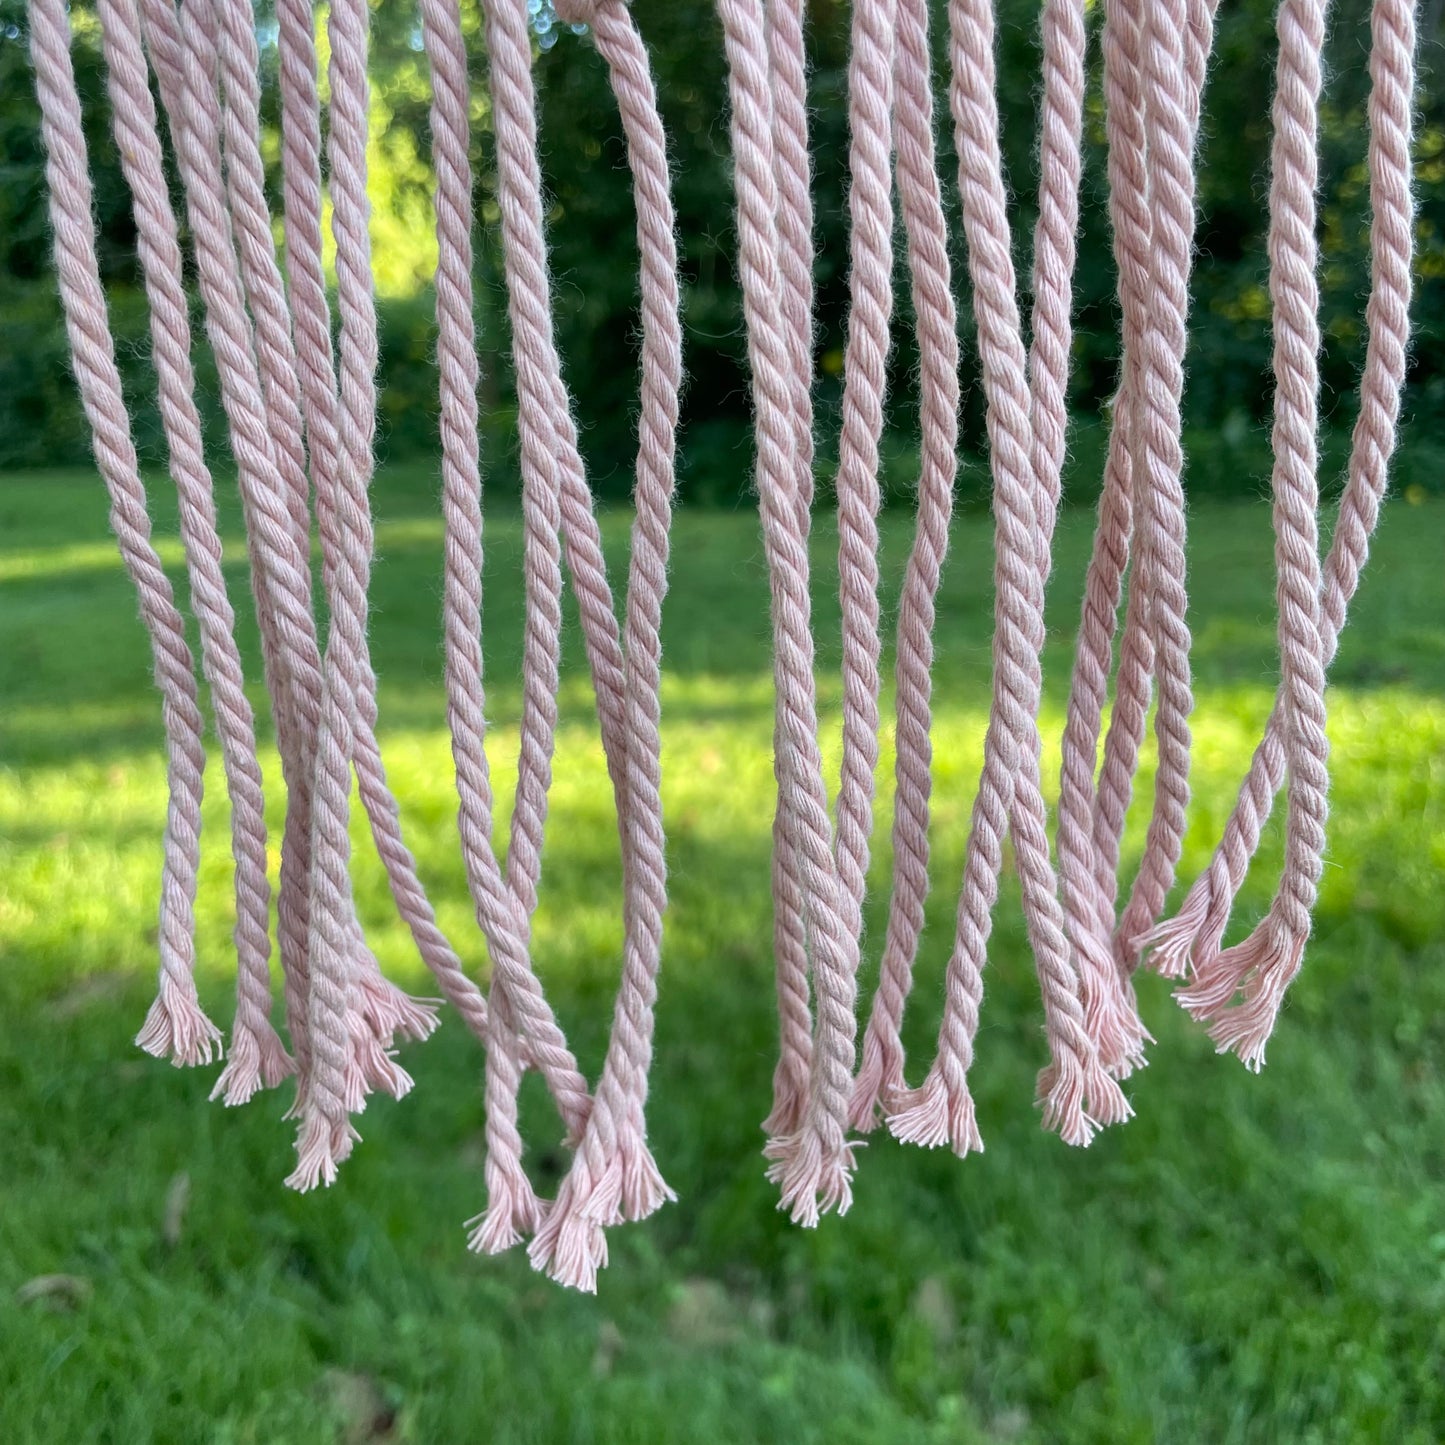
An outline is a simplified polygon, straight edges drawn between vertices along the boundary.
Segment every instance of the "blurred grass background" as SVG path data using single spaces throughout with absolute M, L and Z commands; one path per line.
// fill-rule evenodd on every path
M 754 513 L 682 511 L 666 627 L 666 797 L 672 884 L 649 1124 L 660 1165 L 682 1199 L 644 1224 L 616 1229 L 597 1298 L 570 1295 L 531 1272 L 521 1252 L 492 1261 L 467 1254 L 463 1222 L 482 1206 L 480 1051 L 453 1016 L 429 1044 L 403 1050 L 418 1087 L 400 1104 L 374 1099 L 360 1122 L 364 1141 L 332 1190 L 301 1198 L 282 1188 L 293 1140 L 279 1093 L 232 1112 L 206 1101 L 214 1070 L 174 1072 L 132 1047 L 152 983 L 163 776 L 159 719 L 133 599 L 106 532 L 102 488 L 83 471 L 0 477 L 0 1440 L 18 1442 L 747 1442 L 1437 1441 L 1445 1437 L 1445 588 L 1440 545 L 1445 504 L 1422 497 L 1391 503 L 1331 681 L 1334 811 L 1316 937 L 1259 1079 L 1214 1052 L 1153 976 L 1141 981 L 1153 1063 L 1127 1086 L 1138 1117 L 1077 1152 L 1041 1131 L 1030 1097 L 1043 1052 L 1039 1005 L 1011 878 L 1000 904 L 974 1079 L 987 1152 L 966 1162 L 873 1137 L 862 1152 L 853 1212 L 805 1233 L 778 1214 L 759 1151 L 774 1051 L 768 880 L 771 715 L 765 571 Z M 439 677 L 440 528 L 429 467 L 381 473 L 374 634 L 385 754 L 439 916 L 468 963 L 486 968 L 455 844 L 453 791 Z M 1275 669 L 1269 512 L 1261 505 L 1208 503 L 1191 512 L 1197 751 L 1187 878 L 1207 860 L 1270 704 Z M 569 619 L 563 717 L 536 954 L 550 992 L 587 1069 L 600 1064 L 620 942 L 616 832 L 576 624 Z M 935 891 L 907 1032 L 916 1076 L 931 1043 L 987 703 L 991 532 L 984 516 L 958 523 L 939 612 Z M 494 507 L 487 531 L 489 713 L 499 794 L 514 777 L 520 633 L 520 526 Z M 203 997 L 216 1019 L 230 1018 L 229 865 L 221 772 L 212 763 L 200 919 Z M 1056 746 L 1091 517 L 1064 513 L 1048 620 L 1046 736 Z M 358 902 L 371 941 L 392 975 L 426 989 L 367 843 L 358 834 Z M 839 721 L 832 528 L 820 518 L 815 548 L 820 680 L 830 739 Z M 532 1089 L 525 1129 L 538 1182 L 550 1188 L 564 1163 L 554 1117 Z M 1273 826 L 1241 902 L 1241 930 L 1265 907 L 1281 858 Z M 909 539 L 907 515 L 885 515 L 883 572 L 895 587 Z M 239 527 L 223 483 L 234 598 L 246 588 Z M 870 956 L 882 929 L 887 841 L 875 856 Z M 627 515 L 603 516 L 614 576 L 625 563 Z M 158 532 L 175 532 L 158 484 Z

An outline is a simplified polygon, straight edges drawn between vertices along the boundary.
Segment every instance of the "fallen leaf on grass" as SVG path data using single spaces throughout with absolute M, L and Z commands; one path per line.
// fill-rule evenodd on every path
M 668 1315 L 668 1330 L 671 1337 L 685 1344 L 696 1346 L 722 1345 L 736 1340 L 742 1332 L 736 1306 L 721 1282 L 704 1278 L 693 1278 L 684 1281 L 675 1288 L 673 1302 Z
M 346 1445 L 373 1445 L 393 1439 L 397 1412 L 385 1397 L 379 1383 L 371 1376 L 331 1368 L 322 1376 L 321 1387 L 342 1424 Z
M 613 1321 L 604 1319 L 599 1327 L 597 1343 L 592 1362 L 592 1370 L 595 1377 L 604 1378 L 611 1374 L 618 1358 L 625 1348 L 625 1342 L 620 1330 Z
M 86 1304 L 93 1294 L 93 1283 L 87 1278 L 73 1274 L 55 1273 L 37 1276 L 25 1282 L 16 1291 L 16 1301 L 21 1304 L 40 1304 L 56 1310 L 76 1309 Z
M 162 1239 L 168 1248 L 175 1249 L 181 1241 L 191 1193 L 191 1183 L 189 1174 L 183 1171 L 176 1174 L 171 1180 L 166 1193 L 161 1226 Z
M 52 1019 L 63 1022 L 75 1018 L 95 1006 L 113 1002 L 130 987 L 131 979 L 127 974 L 113 972 L 94 974 L 80 979 L 71 987 L 47 1002 L 46 1011 Z

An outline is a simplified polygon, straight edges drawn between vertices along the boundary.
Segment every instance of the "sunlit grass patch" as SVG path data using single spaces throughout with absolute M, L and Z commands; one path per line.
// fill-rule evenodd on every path
M 1329 694 L 1334 770 L 1329 853 L 1314 941 L 1259 1080 L 1219 1057 L 1152 976 L 1140 979 L 1142 1008 L 1158 1040 L 1150 1066 L 1127 1085 L 1138 1117 L 1079 1152 L 1042 1133 L 1031 1092 L 1044 1052 L 1038 994 L 1010 876 L 998 905 L 973 1082 L 988 1152 L 965 1162 L 872 1137 L 861 1155 L 854 1211 L 805 1233 L 778 1215 L 759 1152 L 775 1046 L 768 863 L 773 791 L 766 575 L 753 516 L 682 514 L 666 625 L 665 784 L 671 890 L 649 1122 L 660 1163 L 682 1199 L 644 1226 L 618 1229 L 596 1301 L 545 1286 L 518 1256 L 483 1262 L 465 1254 L 463 1222 L 481 1206 L 481 1053 L 455 1020 L 402 1058 L 419 1085 L 401 1104 L 375 1100 L 359 1120 L 363 1141 L 334 1190 L 301 1200 L 281 1188 L 293 1142 L 279 1095 L 231 1112 L 205 1102 L 212 1074 L 168 1070 L 131 1046 L 153 983 L 164 774 L 158 713 L 133 601 L 104 541 L 103 504 L 89 480 L 1 481 L 9 513 L 34 519 L 0 539 L 0 1442 L 203 1440 L 305 1445 L 346 1438 L 345 1390 L 373 1390 L 395 1410 L 397 1440 L 929 1442 L 1432 1440 L 1445 1435 L 1445 1129 L 1445 638 L 1440 506 L 1388 512 Z M 487 968 L 457 847 L 454 782 L 440 680 L 440 536 L 429 478 L 379 481 L 382 548 L 373 632 L 387 767 L 441 923 L 480 978 Z M 575 619 L 571 618 L 535 956 L 585 1068 L 600 1064 L 620 956 L 620 864 L 615 815 Z M 1194 511 L 1195 794 L 1180 885 L 1208 861 L 1271 705 L 1275 672 L 1268 510 L 1236 506 Z M 988 702 L 990 536 L 986 520 L 960 521 L 939 607 L 933 894 L 906 1032 L 915 1079 L 934 1039 Z M 517 519 L 488 520 L 487 712 L 500 848 L 516 771 L 521 626 Z M 203 997 L 226 1022 L 234 964 L 226 808 L 218 756 L 208 774 L 199 927 Z M 1065 513 L 1050 609 L 1044 782 L 1050 798 L 1090 519 Z M 357 904 L 387 972 L 428 990 L 359 817 L 354 820 Z M 815 607 L 827 766 L 838 768 L 836 536 L 819 519 Z M 872 980 L 886 912 L 893 736 L 883 737 L 865 984 Z M 565 1160 L 555 1116 L 529 1079 L 523 1113 L 534 1175 L 550 1191 Z M 1282 862 L 1276 815 L 1240 900 L 1239 930 L 1266 908 Z M 884 517 L 885 617 L 892 618 L 909 519 Z M 56 1272 L 81 1280 L 81 1294 L 22 1305 L 17 1287 Z M 1147 746 L 1125 856 L 1138 857 L 1153 777 Z M 278 763 L 264 741 L 274 872 L 282 818 Z M 602 520 L 615 577 L 625 563 L 626 515 Z M 243 619 L 249 607 L 234 529 L 228 575 Z M 190 1200 L 175 1228 L 167 1200 L 184 1172 Z M 243 620 L 242 645 L 255 672 L 255 631 Z

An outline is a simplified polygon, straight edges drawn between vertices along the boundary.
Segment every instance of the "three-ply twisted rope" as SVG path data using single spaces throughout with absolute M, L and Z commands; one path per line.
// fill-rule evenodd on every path
M 1321 668 L 1333 659 L 1351 598 L 1357 587 L 1388 478 L 1388 465 L 1395 446 L 1408 338 L 1413 244 L 1410 147 L 1416 22 L 1412 0 L 1376 0 L 1371 13 L 1369 140 L 1371 287 L 1366 309 L 1367 346 L 1344 492 L 1323 571 L 1319 619 Z M 1216 853 L 1173 919 L 1159 926 L 1150 939 L 1160 971 L 1176 977 L 1195 967 L 1195 981 L 1178 996 L 1198 1019 L 1221 1019 L 1258 959 L 1255 935 L 1237 948 L 1221 952 L 1220 944 L 1237 894 L 1289 764 L 1288 701 L 1282 688 Z M 1229 1028 L 1215 1038 L 1257 1068 L 1288 978 L 1276 972 L 1272 980 L 1251 981 L 1254 1018 L 1246 1035 Z
M 64 0 L 35 0 L 30 11 L 30 44 L 40 102 L 56 266 L 74 368 L 98 466 L 110 497 L 110 521 L 149 636 L 155 681 L 160 692 L 166 738 L 168 795 L 160 904 L 158 992 L 137 1041 L 146 1050 L 181 1066 L 209 1062 L 221 1034 L 202 1012 L 195 987 L 195 900 L 199 860 L 202 783 L 204 767 L 203 725 L 191 653 L 170 584 L 151 541 L 146 492 L 139 470 L 114 351 L 97 257 L 91 185 L 70 44 L 70 25 Z
M 640 429 L 623 643 L 626 740 L 625 802 L 620 803 L 624 845 L 624 955 L 609 1044 L 591 1115 L 553 1207 L 529 1250 L 532 1261 L 566 1284 L 595 1289 L 595 1271 L 606 1260 L 604 1225 L 646 1217 L 673 1197 L 647 1147 L 644 1115 L 667 894 L 661 794 L 661 609 L 665 597 L 682 363 L 682 334 L 674 220 L 665 138 L 646 50 L 624 0 L 571 1 L 558 14 L 589 24 L 618 103 L 634 182 L 642 317 Z
M 294 367 L 300 392 L 321 547 L 323 584 L 330 595 L 341 550 L 341 509 L 335 503 L 335 471 L 341 451 L 337 413 L 338 403 L 322 248 L 321 141 L 316 57 L 311 7 L 302 0 L 280 0 L 277 7 L 280 80 L 285 257 L 295 341 Z M 377 686 L 363 633 L 352 721 L 352 758 L 360 797 L 397 909 L 440 988 L 479 1038 L 485 1035 L 487 1005 L 439 927 L 402 831 L 399 806 L 389 787 L 376 736 Z M 383 1038 L 397 1032 L 413 1037 L 424 1037 L 433 1024 L 430 1004 L 407 998 L 370 965 L 367 955 L 357 979 Z
M 1189 796 L 1191 686 L 1187 610 L 1181 409 L 1187 341 L 1188 282 L 1194 224 L 1193 148 L 1197 129 L 1199 65 L 1187 60 L 1198 44 L 1188 0 L 1162 0 L 1144 7 L 1141 35 L 1147 179 L 1151 225 L 1149 256 L 1150 306 L 1141 341 L 1140 392 L 1130 406 L 1132 465 L 1138 547 L 1131 595 L 1144 609 L 1158 687 L 1154 728 L 1159 753 L 1153 805 L 1138 875 L 1113 936 L 1119 966 L 1130 971 L 1138 960 L 1140 941 L 1157 917 L 1171 885 L 1182 846 Z
M 224 194 L 214 64 L 206 62 L 205 27 L 178 15 L 168 0 L 141 0 L 142 29 L 175 147 L 193 242 L 208 339 L 215 354 L 222 402 L 239 484 L 264 665 L 288 793 L 288 819 L 306 793 L 298 740 L 305 718 L 314 718 L 309 682 L 319 681 L 319 657 L 310 610 L 306 558 L 294 529 L 292 513 L 275 461 Z M 278 911 L 289 1032 L 303 1087 L 310 1055 L 305 1021 L 306 966 L 305 929 L 309 849 L 306 831 L 288 823 L 283 845 Z
M 331 1178 L 355 1138 L 349 1115 L 360 1105 L 361 1085 L 388 1082 L 372 1072 L 378 1051 L 363 1014 L 353 951 L 359 932 L 352 924 L 349 835 L 353 700 L 361 687 L 373 539 L 368 496 L 375 429 L 378 334 L 372 284 L 366 151 L 369 97 L 367 58 L 369 11 L 365 0 L 333 0 L 329 21 L 331 90 L 329 152 L 339 316 L 339 454 L 333 478 L 341 546 L 333 568 L 320 723 L 315 752 L 310 910 L 308 1023 L 315 1068 L 300 1114 L 294 1186 L 304 1189 Z M 399 1094 L 409 1082 L 396 1071 L 389 1086 Z
M 897 629 L 895 807 L 892 833 L 893 879 L 878 987 L 870 1010 L 851 1107 L 852 1127 L 869 1131 L 880 1113 L 892 1110 L 905 1086 L 901 1023 L 923 927 L 928 888 L 931 769 L 931 677 L 936 596 L 947 546 L 957 462 L 959 352 L 945 219 L 935 157 L 927 0 L 899 0 L 894 58 L 895 88 L 894 132 L 898 191 L 903 214 L 919 351 L 921 453 L 915 533 L 901 588 Z
M 980 783 L 972 814 L 937 1054 L 923 1086 L 900 1096 L 888 1120 L 898 1138 L 933 1146 L 947 1143 L 959 1154 L 982 1148 L 968 1085 L 992 912 L 998 891 L 1004 833 L 1012 826 L 1027 924 L 1040 978 L 1051 1058 L 1039 1081 L 1045 1121 L 1071 1143 L 1088 1143 L 1097 1125 L 1127 1118 L 1128 1106 L 1105 1071 L 1086 1028 L 1077 975 L 1072 968 L 1050 856 L 1040 778 L 1041 741 L 1038 730 L 1044 595 L 1058 490 L 1070 301 L 1054 262 L 1077 207 L 1078 162 L 1063 159 L 1078 148 L 1084 38 L 1082 6 L 1068 14 L 1050 13 L 1072 0 L 1054 0 L 1045 10 L 1045 139 L 1043 190 L 1057 192 L 1041 206 L 1036 248 L 1048 283 L 1037 291 L 1034 337 L 1045 348 L 1032 368 L 1024 355 L 1017 304 L 1000 154 L 991 8 L 974 0 L 955 0 L 950 7 L 951 101 L 956 129 L 964 218 L 986 396 L 996 519 L 994 685 Z M 1047 413 L 1045 443 L 1035 449 L 1035 413 Z
M 224 573 L 211 476 L 205 457 L 190 354 L 191 333 L 176 222 L 169 197 L 155 112 L 134 0 L 107 0 L 98 7 L 114 130 L 123 171 L 132 194 L 139 255 L 149 303 L 153 358 L 158 378 L 158 398 L 179 505 L 179 520 L 190 580 L 190 593 L 200 630 L 203 672 L 208 682 L 230 798 L 236 903 L 237 999 L 229 1057 L 212 1093 L 230 1104 L 243 1103 L 258 1087 L 275 1087 L 294 1068 L 271 1022 L 269 907 L 263 786 L 253 721 Z
M 764 20 L 772 104 L 773 159 L 778 208 L 782 318 L 788 347 L 790 400 L 795 432 L 794 443 L 796 527 L 803 538 L 809 537 L 814 486 L 814 452 L 812 387 L 814 334 L 813 221 L 803 0 L 765 0 Z M 809 994 L 807 933 L 790 789 L 781 770 L 783 756 L 781 699 L 775 711 L 773 748 L 777 796 L 772 843 L 773 938 L 780 1039 L 779 1059 L 773 1077 L 773 1106 L 762 1127 L 770 1139 L 793 1134 L 800 1126 L 807 1107 L 812 1054 L 812 1017 Z
M 796 422 L 792 404 L 790 346 L 781 322 L 783 293 L 766 35 L 761 0 L 718 0 L 727 56 L 743 304 L 754 392 L 757 484 L 769 575 L 775 641 L 774 678 L 779 698 L 780 775 L 789 800 L 819 1022 L 807 1112 L 792 1149 L 783 1200 L 802 1224 L 815 1224 L 820 1210 L 846 1208 L 851 1198 L 852 1146 L 847 1139 L 847 1110 L 854 1056 L 857 938 L 846 929 L 818 736 L 806 541 L 798 525 Z
M 1142 1058 L 1142 1025 L 1135 1026 L 1129 976 L 1137 958 L 1123 958 L 1114 941 L 1120 850 L 1147 723 L 1156 653 L 1149 623 L 1149 578 L 1136 556 L 1124 621 L 1114 699 L 1094 801 L 1092 836 L 1100 935 L 1116 956 L 1120 981 L 1113 994 L 1114 1031 L 1104 1022 L 1106 1040 L 1113 1032 L 1113 1068 L 1122 1075 Z M 1121 276 L 1121 297 L 1125 310 L 1122 375 L 1110 433 L 1106 480 L 1118 489 L 1113 503 L 1106 494 L 1100 506 L 1112 510 L 1111 541 L 1097 545 L 1086 590 L 1095 588 L 1096 603 L 1110 596 L 1108 632 L 1093 641 L 1087 668 L 1101 667 L 1106 681 L 1112 637 L 1134 527 L 1141 527 L 1144 468 L 1134 459 L 1139 447 L 1139 402 L 1149 290 L 1147 258 L 1134 319 L 1128 317 L 1129 298 Z M 1128 119 L 1125 130 L 1109 130 L 1111 193 L 1120 190 L 1126 210 L 1114 219 L 1132 229 L 1130 270 L 1150 248 L 1149 182 L 1144 145 L 1143 19 L 1140 10 L 1124 4 L 1106 8 L 1105 83 L 1111 112 Z M 1191 136 L 1197 137 L 1217 0 L 1190 0 L 1184 35 L 1184 103 Z M 1091 719 L 1087 766 L 1091 767 L 1101 724 Z M 1115 144 L 1122 142 L 1126 149 L 1115 172 Z M 1130 1046 L 1137 1031 L 1139 1048 L 1131 1059 Z M 1103 691 L 1092 706 L 1102 710 Z
M 1137 755 L 1121 770 L 1117 750 L 1106 763 L 1096 795 L 1095 770 L 1114 639 L 1133 522 L 1131 435 L 1144 319 L 1147 308 L 1150 222 L 1147 194 L 1137 0 L 1107 0 L 1102 35 L 1109 208 L 1122 318 L 1122 364 L 1109 436 L 1094 544 L 1088 567 L 1061 752 L 1061 776 L 1057 843 L 1066 928 L 1080 973 L 1088 1028 L 1107 1067 L 1122 1077 L 1141 1061 L 1145 1033 L 1124 974 L 1116 965 L 1111 947 L 1118 831 L 1105 829 L 1111 851 L 1095 849 L 1095 803 L 1122 823 Z M 1148 694 L 1150 661 L 1135 646 L 1122 657 L 1116 713 L 1134 706 L 1138 722 L 1116 728 L 1119 740 L 1140 736 Z M 1146 629 L 1137 626 L 1132 634 L 1152 656 Z M 1131 605 L 1138 605 L 1137 588 L 1131 590 Z
M 1231 1049 L 1257 1069 L 1283 995 L 1300 967 L 1323 864 L 1328 785 L 1328 744 L 1325 728 L 1325 667 L 1320 629 L 1320 571 L 1317 530 L 1318 303 L 1315 187 L 1318 168 L 1318 113 L 1326 14 L 1324 0 L 1284 0 L 1278 15 L 1279 50 L 1269 213 L 1270 294 L 1274 312 L 1274 500 L 1282 710 L 1289 781 L 1284 874 L 1267 916 L 1249 939 L 1219 958 L 1218 975 L 1233 975 L 1244 988 L 1244 1003 L 1217 1011 L 1212 1035 L 1221 1050 Z
M 850 137 L 849 198 L 851 272 L 836 490 L 839 537 L 839 581 L 842 624 L 843 727 L 834 845 L 843 926 L 852 942 L 853 973 L 834 982 L 832 998 L 820 994 L 806 1105 L 797 1127 L 770 1140 L 766 1152 L 773 1162 L 768 1175 L 780 1184 L 784 1203 L 800 1218 L 810 1218 L 816 1206 L 820 1138 L 847 1124 L 851 1102 L 856 1024 L 856 961 L 861 948 L 879 740 L 878 468 L 892 305 L 892 114 L 897 0 L 858 0 L 854 7 L 848 80 Z M 796 245 L 783 238 L 781 197 L 796 167 L 777 163 L 780 225 L 778 231 L 783 294 L 796 306 L 797 281 L 787 279 Z M 810 377 L 800 374 L 799 330 L 795 322 L 788 325 L 794 419 L 801 434 L 799 393 Z M 800 439 L 796 527 L 807 559 Z M 849 1081 L 840 1094 L 835 1061 L 846 1057 Z M 774 140 L 782 128 L 774 117 Z

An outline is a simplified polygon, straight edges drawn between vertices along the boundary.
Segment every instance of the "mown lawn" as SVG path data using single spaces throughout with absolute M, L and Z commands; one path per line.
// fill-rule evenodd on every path
M 1042 1054 L 1039 1007 L 1011 886 L 1001 906 L 974 1079 L 987 1154 L 964 1162 L 874 1138 L 863 1152 L 852 1214 L 803 1233 L 780 1216 L 759 1155 L 774 1041 L 767 867 L 771 776 L 765 572 L 752 513 L 680 516 L 667 635 L 667 801 L 673 886 L 650 1119 L 658 1159 L 682 1202 L 611 1236 L 612 1260 L 595 1299 L 568 1294 L 532 1273 L 520 1252 L 494 1261 L 468 1255 L 462 1224 L 482 1203 L 480 1053 L 456 1020 L 403 1057 L 418 1086 L 404 1102 L 374 1101 L 337 1187 L 302 1199 L 283 1189 L 293 1137 L 274 1094 L 230 1113 L 206 1101 L 211 1075 L 168 1070 L 131 1045 L 150 992 L 162 798 L 159 722 L 134 605 L 108 539 L 98 483 L 58 473 L 0 480 L 0 1442 L 510 1442 L 1439 1441 L 1445 1423 L 1445 503 L 1391 504 L 1333 682 L 1334 818 L 1316 941 L 1259 1079 L 1213 1051 L 1151 976 L 1142 985 L 1154 1062 L 1128 1086 L 1138 1118 L 1077 1152 L 1040 1130 L 1030 1091 Z M 386 749 L 415 850 L 452 939 L 482 967 L 457 851 L 439 676 L 440 533 L 425 472 L 392 469 L 377 484 L 381 550 L 374 629 Z M 1273 582 L 1267 512 L 1259 505 L 1199 508 L 1192 514 L 1198 793 L 1186 871 L 1205 862 L 1271 699 Z M 574 628 L 536 956 L 586 1066 L 599 1064 L 619 952 L 617 835 Z M 976 515 L 959 523 L 940 616 L 936 894 L 909 1027 L 916 1060 L 932 1035 L 987 697 L 989 526 Z M 519 527 L 506 515 L 489 522 L 488 651 L 499 786 L 510 781 L 517 714 Z M 219 764 L 214 764 L 201 928 L 207 1006 L 228 1018 L 228 862 Z M 1047 724 L 1056 738 L 1090 517 L 1064 516 L 1051 614 Z M 394 975 L 423 986 L 373 860 L 363 848 L 357 891 L 373 945 Z M 836 722 L 836 615 L 822 524 L 817 548 L 825 694 Z M 527 1129 L 540 1178 L 557 1178 L 557 1126 L 535 1094 Z M 1273 832 L 1244 899 L 1251 918 L 1264 906 L 1280 859 Z M 908 518 L 887 519 L 885 573 L 896 581 L 907 545 Z M 76 1278 L 34 1300 L 26 1282 L 54 1273 Z M 604 524 L 620 567 L 627 518 Z

